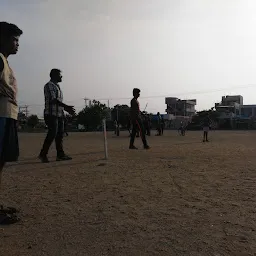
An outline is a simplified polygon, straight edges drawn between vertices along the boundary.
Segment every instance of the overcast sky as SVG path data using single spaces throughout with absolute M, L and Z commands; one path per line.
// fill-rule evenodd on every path
M 20 49 L 18 55 L 10 57 L 10 62 L 17 76 L 19 90 L 18 99 L 20 103 L 30 105 L 29 111 L 42 115 L 43 111 L 43 87 L 49 78 L 49 72 L 51 68 L 60 68 L 63 72 L 63 81 L 62 86 L 65 100 L 80 110 L 84 105 L 83 98 L 110 99 L 110 106 L 120 103 L 130 104 L 128 98 L 132 97 L 132 89 L 138 86 L 141 90 L 141 95 L 146 97 L 157 96 L 140 100 L 142 110 L 148 102 L 147 110 L 151 112 L 160 111 L 164 114 L 165 106 L 164 96 L 177 96 L 181 98 L 195 98 L 199 101 L 196 109 L 200 110 L 212 107 L 214 103 L 220 101 L 222 95 L 231 94 L 240 94 L 244 96 L 244 103 L 250 104 L 256 103 L 256 0 L 71 0 L 54 0 L 50 1 L 30 0 L 0 0 L 0 16 L 2 20 L 17 24 L 24 32 L 20 42 Z M 107 104 L 106 100 L 101 101 Z

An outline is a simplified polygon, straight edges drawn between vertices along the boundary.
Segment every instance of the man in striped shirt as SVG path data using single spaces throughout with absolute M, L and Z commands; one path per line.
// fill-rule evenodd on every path
M 69 106 L 63 103 L 63 95 L 61 90 L 59 84 L 62 80 L 61 70 L 57 69 L 52 69 L 50 73 L 50 80 L 44 87 L 45 104 L 44 115 L 45 123 L 48 128 L 48 132 L 46 137 L 41 151 L 39 155 L 39 159 L 44 163 L 48 163 L 49 161 L 47 156 L 50 146 L 55 139 L 56 148 L 57 152 L 57 156 L 56 160 L 59 161 L 67 160 L 71 160 L 72 158 L 68 156 L 64 153 L 63 146 L 64 122 L 64 111 L 65 111 L 72 115 L 75 113 L 74 106 Z

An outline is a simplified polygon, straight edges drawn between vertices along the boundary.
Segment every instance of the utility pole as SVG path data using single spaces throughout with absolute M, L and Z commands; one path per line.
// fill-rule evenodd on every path
M 24 116 L 28 117 L 29 112 L 28 109 L 28 105 L 23 105 L 25 106 L 20 106 L 19 109 L 19 113 L 22 113 L 26 115 Z
M 118 137 L 120 133 L 119 120 L 119 107 L 117 104 L 117 132 L 116 133 Z
M 84 98 L 85 103 L 85 107 L 89 106 L 87 105 L 87 101 L 91 99 L 88 98 Z

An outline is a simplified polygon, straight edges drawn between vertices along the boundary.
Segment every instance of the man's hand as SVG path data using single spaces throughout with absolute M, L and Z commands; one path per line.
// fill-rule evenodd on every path
M 74 106 L 68 106 L 64 107 L 64 110 L 69 113 L 69 114 L 73 116 L 74 114 L 75 116 L 75 111 Z

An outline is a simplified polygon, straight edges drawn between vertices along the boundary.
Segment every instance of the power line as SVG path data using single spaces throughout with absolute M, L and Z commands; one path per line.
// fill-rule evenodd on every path
M 172 93 L 172 96 L 164 95 L 143 96 L 140 97 L 140 99 L 162 98 L 169 97 L 178 96 L 191 95 L 195 95 L 212 93 L 217 92 L 234 89 L 247 88 L 252 87 L 256 87 L 256 84 L 249 84 L 245 85 L 235 86 L 232 87 L 222 88 L 211 90 L 205 90 L 189 92 L 177 93 Z M 108 98 L 98 98 L 90 97 L 93 99 L 99 101 L 108 101 L 125 100 L 129 100 L 132 98 L 130 97 L 126 97 Z M 78 98 L 80 99 L 73 100 L 69 100 L 65 101 L 70 103 L 75 101 L 82 100 L 84 101 L 86 99 L 82 98 Z M 44 104 L 27 104 L 30 106 L 44 106 Z M 89 100 L 87 97 L 86 100 Z
M 192 92 L 178 93 L 173 93 L 172 96 L 163 95 L 145 96 L 141 96 L 140 99 L 160 98 L 171 97 L 173 97 L 174 94 L 176 96 L 191 95 L 205 94 L 212 93 L 227 90 L 233 89 L 246 88 L 252 87 L 256 87 L 256 84 L 247 84 L 249 85 L 238 86 L 223 88 L 216 89 L 212 90 L 204 91 L 196 91 Z M 124 100 L 131 99 L 131 97 L 126 97 L 128 98 L 101 98 L 95 99 L 99 101 L 102 100 Z

